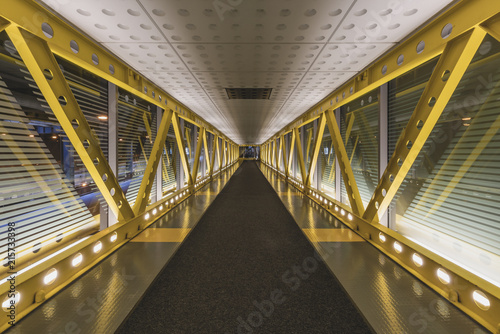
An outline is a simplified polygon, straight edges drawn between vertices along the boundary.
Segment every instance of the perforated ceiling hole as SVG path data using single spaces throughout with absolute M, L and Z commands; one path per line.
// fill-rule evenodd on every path
M 166 15 L 166 14 L 163 10 L 157 9 L 153 9 L 152 12 L 154 15 L 159 16 L 161 17 Z
M 141 15 L 142 14 L 138 11 L 132 10 L 133 9 L 128 9 L 127 12 L 129 14 L 132 16 L 133 16 L 137 17 Z
M 103 9 L 102 11 L 105 15 L 110 16 L 114 16 L 116 15 L 115 12 L 112 11 L 107 9 Z
M 443 28 L 441 32 L 441 37 L 444 39 L 448 38 L 451 34 L 453 29 L 453 27 L 451 23 L 447 23 Z
M 89 17 L 87 16 L 91 16 L 91 13 L 82 9 L 78 9 L 75 11 L 81 15 Z
M 99 64 L 99 60 L 98 56 L 94 53 L 93 55 L 92 53 L 92 62 L 95 64 L 93 65 L 97 65 Z
M 332 17 L 340 15 L 342 12 L 342 10 L 340 9 L 336 9 L 338 10 L 331 11 L 329 12 L 329 16 L 333 16 Z
M 53 38 L 54 34 L 54 32 L 52 28 L 48 23 L 44 22 L 41 27 L 42 27 L 42 31 L 44 35 L 48 38 Z
M 291 13 L 292 12 L 288 9 L 282 9 L 280 12 L 280 16 L 285 17 L 289 16 Z
M 386 9 L 379 12 L 379 15 L 382 16 L 386 16 L 392 13 L 392 9 L 388 8 L 390 9 Z
M 305 11 L 304 14 L 305 16 L 310 17 L 314 16 L 317 13 L 315 9 L 309 9 Z
M 99 24 L 98 23 L 94 25 L 95 27 L 102 30 L 106 30 L 107 28 L 105 25 Z
M 177 13 L 181 16 L 185 17 L 190 15 L 190 12 L 186 9 L 179 9 Z
M 404 16 L 411 16 L 417 13 L 418 11 L 419 10 L 415 8 L 415 9 L 410 10 L 403 13 Z

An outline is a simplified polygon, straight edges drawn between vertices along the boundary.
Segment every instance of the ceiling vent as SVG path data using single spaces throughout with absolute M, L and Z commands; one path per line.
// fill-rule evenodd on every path
M 264 100 L 270 99 L 272 88 L 225 88 L 229 99 L 266 99 Z

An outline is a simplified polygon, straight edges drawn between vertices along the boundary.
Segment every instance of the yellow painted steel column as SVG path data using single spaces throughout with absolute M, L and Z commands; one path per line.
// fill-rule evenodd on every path
M 290 150 L 287 163 L 288 164 L 288 168 L 289 174 L 292 167 L 293 159 L 295 144 L 295 135 L 296 137 L 295 131 L 292 131 L 290 147 Z
M 205 153 L 206 169 L 207 167 L 206 175 L 211 175 L 211 165 L 212 157 L 209 156 L 208 144 L 207 137 L 207 132 L 205 129 L 203 137 L 203 142 Z M 213 146 L 212 149 L 213 151 Z
M 134 214 L 126 198 L 99 145 L 99 141 L 84 116 L 51 50 L 45 41 L 21 28 L 9 24 L 5 29 L 47 102 L 74 148 L 84 164 L 99 190 L 113 212 L 121 221 L 133 218 Z
M 198 140 L 197 138 L 197 143 L 194 160 L 192 168 L 192 175 L 193 182 L 195 182 L 196 184 L 199 164 L 200 160 L 201 152 L 203 145 L 203 138 L 205 135 L 205 128 L 201 127 L 199 131 Z
M 296 148 L 297 148 L 297 158 L 299 163 L 300 171 L 301 169 L 302 183 L 306 187 L 305 182 L 307 177 L 306 174 L 304 159 L 301 143 L 298 128 L 294 128 L 293 130 L 294 132 Z
M 286 177 L 288 178 L 289 177 L 288 162 L 288 153 L 286 149 L 285 137 L 283 134 L 280 138 L 280 142 L 282 143 L 282 156 L 284 168 L 284 172 Z
M 219 157 L 219 153 L 218 136 L 214 134 L 214 139 L 212 151 L 212 155 L 210 171 L 210 176 L 213 177 L 215 162 L 221 160 L 217 157 Z
M 394 152 L 368 206 L 363 218 L 370 222 L 374 222 L 380 214 L 383 214 L 396 194 L 399 188 L 441 115 L 449 100 L 459 83 L 477 50 L 484 38 L 486 32 L 482 29 L 476 28 L 471 31 L 449 42 L 440 58 L 405 129 L 399 139 Z

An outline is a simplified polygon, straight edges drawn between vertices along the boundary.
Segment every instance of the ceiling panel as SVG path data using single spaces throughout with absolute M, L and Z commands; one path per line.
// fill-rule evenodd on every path
M 237 143 L 261 143 L 358 73 L 449 4 L 452 0 L 401 0 L 389 2 L 384 0 L 265 0 L 73 0 L 61 5 L 59 0 L 40 0 L 167 92 L 190 108 Z M 271 98 L 267 100 L 229 100 L 224 88 L 273 88 Z

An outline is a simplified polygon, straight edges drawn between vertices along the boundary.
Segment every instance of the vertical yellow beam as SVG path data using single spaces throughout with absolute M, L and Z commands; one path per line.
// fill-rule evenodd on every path
M 308 174 L 307 172 L 306 186 L 310 186 L 312 180 L 316 169 L 317 161 L 321 145 L 326 124 L 326 118 L 324 113 L 321 115 L 319 120 L 313 148 L 313 153 L 309 167 Z
M 283 161 L 284 169 L 285 176 L 287 177 L 289 176 L 288 167 L 288 158 L 287 160 L 288 154 L 286 148 L 285 137 L 283 134 L 280 139 L 282 149 L 281 152 Z
M 219 159 L 220 157 L 219 166 L 219 170 L 222 170 L 223 165 L 223 161 L 225 153 L 225 141 L 222 137 L 221 144 L 222 147 L 219 147 L 219 152 L 220 154 Z
M 183 166 L 184 174 L 188 179 L 188 186 L 193 186 L 193 181 L 190 170 L 186 153 L 186 148 L 182 132 L 180 128 L 179 119 L 176 113 L 172 117 L 172 123 L 176 139 L 179 150 L 182 166 Z
M 275 153 L 274 158 L 275 156 L 275 166 L 276 170 L 279 170 L 279 156 L 280 148 L 278 142 L 279 141 L 277 137 L 274 141 L 274 149 Z
M 203 137 L 203 142 L 205 154 L 206 167 L 207 169 L 206 175 L 211 175 L 211 165 L 212 157 L 209 156 L 208 144 L 207 137 L 207 132 L 205 129 Z
M 290 147 L 290 149 L 287 164 L 288 162 L 288 168 L 289 174 L 292 167 L 293 157 L 295 146 L 295 131 L 292 131 Z
M 173 111 L 170 109 L 165 111 L 162 118 L 157 136 L 153 145 L 152 151 L 149 158 L 139 190 L 133 209 L 134 214 L 138 215 L 146 209 L 149 197 L 154 181 L 159 163 L 165 144 L 172 117 Z M 161 180 L 157 181 L 161 183 Z
M 485 30 L 477 28 L 449 42 L 439 60 L 405 129 L 399 139 L 394 152 L 369 204 L 363 217 L 370 222 L 374 222 L 380 214 L 383 214 L 396 194 L 399 188 L 441 115 L 449 100 L 458 85 L 471 61 L 485 36 Z
M 302 181 L 303 185 L 306 186 L 305 182 L 307 177 L 306 173 L 307 173 L 306 169 L 305 168 L 304 158 L 298 128 L 294 128 L 293 131 L 294 131 L 295 139 L 295 143 L 297 150 L 297 158 L 298 160 L 301 173 Z
M 214 172 L 215 162 L 220 160 L 219 157 L 219 153 L 218 136 L 214 134 L 214 139 L 212 151 L 212 155 L 210 171 L 210 176 L 212 177 Z
M 309 156 L 310 148 L 312 140 L 312 138 L 313 128 L 310 128 L 306 130 L 307 132 L 306 149 L 305 162 L 309 162 Z
M 363 216 L 364 209 L 357 185 L 355 180 L 346 150 L 337 124 L 333 110 L 330 109 L 325 112 L 326 119 L 330 132 L 334 146 L 335 151 L 340 167 L 346 190 L 353 213 L 359 216 Z
M 197 178 L 199 164 L 200 160 L 201 152 L 203 146 L 203 142 L 204 142 L 203 138 L 205 135 L 205 128 L 201 126 L 199 132 L 198 136 L 197 143 L 194 160 L 192 168 L 192 175 L 193 182 L 196 182 Z
M 73 94 L 53 54 L 45 41 L 21 28 L 9 24 L 5 29 L 51 109 L 59 122 L 66 135 L 84 164 L 96 185 L 112 211 L 120 220 L 127 220 L 134 217 L 134 213 L 127 200 L 99 145 L 99 141 L 94 132 L 90 127 Z

